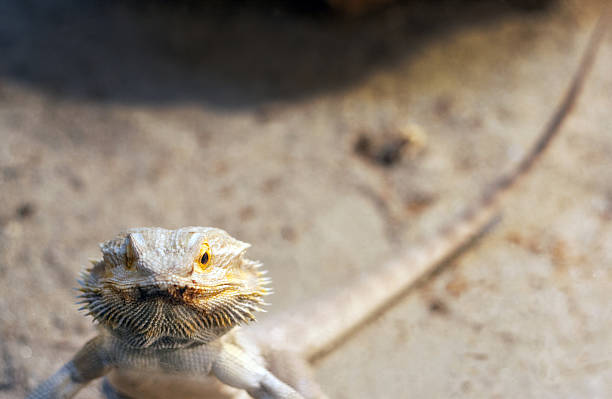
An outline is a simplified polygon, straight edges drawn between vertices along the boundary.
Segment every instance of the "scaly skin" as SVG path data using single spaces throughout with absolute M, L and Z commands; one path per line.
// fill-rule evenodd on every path
M 469 208 L 437 234 L 378 268 L 377 273 L 343 287 L 335 295 L 311 302 L 299 311 L 269 319 L 264 323 L 243 329 L 237 326 L 253 321 L 268 292 L 260 263 L 245 258 L 248 245 L 215 228 L 189 227 L 173 230 L 158 228 L 139 228 L 130 230 L 101 245 L 103 258 L 82 274 L 81 288 L 84 307 L 100 325 L 100 332 L 54 375 L 40 385 L 29 395 L 29 399 L 70 398 L 93 379 L 107 375 L 106 394 L 112 398 L 244 398 L 248 395 L 255 398 L 323 398 L 324 394 L 313 379 L 309 363 L 335 347 L 347 334 L 378 313 L 393 299 L 467 244 L 487 227 L 498 212 L 503 195 L 530 169 L 557 134 L 563 121 L 575 102 L 609 20 L 609 10 L 596 28 L 577 72 L 565 97 L 533 147 L 510 173 L 500 178 L 474 207 Z

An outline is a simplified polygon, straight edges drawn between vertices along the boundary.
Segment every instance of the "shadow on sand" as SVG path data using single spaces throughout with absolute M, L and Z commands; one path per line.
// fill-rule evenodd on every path
M 510 12 L 525 12 L 523 8 L 510 4 L 508 0 L 416 0 L 400 2 L 362 17 L 340 16 L 314 0 L 289 7 L 283 2 L 259 1 L 146 1 L 16 0 L 0 6 L 0 78 L 30 85 L 56 96 L 106 102 L 148 103 L 199 102 L 222 108 L 238 108 L 258 103 L 299 98 L 324 90 L 332 90 L 354 84 L 382 66 L 406 59 L 436 35 L 445 35 L 466 24 L 495 23 L 496 19 Z

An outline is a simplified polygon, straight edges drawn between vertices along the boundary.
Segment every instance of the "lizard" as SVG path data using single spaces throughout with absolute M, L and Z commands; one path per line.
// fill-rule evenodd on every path
M 104 390 L 109 398 L 163 398 L 175 395 L 185 398 L 322 398 L 326 396 L 312 376 L 311 363 L 335 348 L 356 328 L 376 316 L 390 303 L 485 231 L 498 214 L 505 194 L 528 172 L 557 135 L 563 122 L 576 101 L 606 29 L 608 13 L 604 12 L 592 34 L 579 66 L 564 97 L 534 144 L 513 169 L 495 181 L 475 205 L 467 208 L 431 236 L 378 267 L 375 273 L 341 287 L 328 297 L 310 301 L 301 309 L 269 318 L 265 322 L 244 327 L 255 320 L 255 313 L 263 310 L 265 297 L 271 293 L 270 282 L 260 262 L 247 259 L 246 252 L 250 245 L 234 238 L 221 229 L 210 227 L 188 227 L 172 230 L 157 227 L 130 229 L 101 244 L 102 258 L 81 274 L 80 287 L 83 308 L 98 324 L 99 334 L 84 345 L 70 361 L 28 395 L 28 399 L 69 398 L 94 379 L 105 376 Z

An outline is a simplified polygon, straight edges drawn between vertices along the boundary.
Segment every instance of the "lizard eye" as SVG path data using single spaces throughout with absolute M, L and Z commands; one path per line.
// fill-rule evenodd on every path
M 200 262 L 203 266 L 204 265 L 208 264 L 209 260 L 209 253 L 207 252 L 205 252 L 202 256 L 200 260 Z
M 208 266 L 212 260 L 212 256 L 210 247 L 208 243 L 204 242 L 201 247 L 200 250 L 196 263 L 196 266 L 201 270 L 199 271 L 204 271 Z

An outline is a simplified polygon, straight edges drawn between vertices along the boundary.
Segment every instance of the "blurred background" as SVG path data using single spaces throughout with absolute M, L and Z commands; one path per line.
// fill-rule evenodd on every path
M 564 92 L 605 0 L 344 0 L 285 2 L 261 1 L 30 1 L 0 1 L 0 398 L 17 398 L 56 370 L 95 333 L 90 320 L 76 310 L 74 289 L 79 270 L 99 254 L 97 244 L 132 226 L 213 225 L 253 244 L 249 257 L 264 261 L 273 279 L 275 292 L 269 312 L 283 311 L 367 272 L 419 237 L 427 236 L 475 199 L 501 172 L 510 168 L 529 147 Z M 608 34 L 581 99 L 551 150 L 507 202 L 502 222 L 474 247 L 411 292 L 395 306 L 316 364 L 317 377 L 331 398 L 384 398 L 399 397 L 575 398 L 612 396 L 612 334 L 612 134 L 612 37 Z M 99 398 L 95 383 L 78 397 Z

